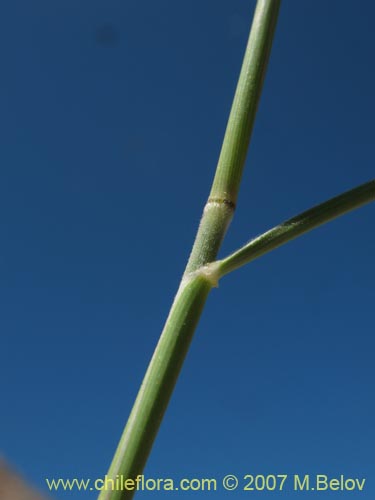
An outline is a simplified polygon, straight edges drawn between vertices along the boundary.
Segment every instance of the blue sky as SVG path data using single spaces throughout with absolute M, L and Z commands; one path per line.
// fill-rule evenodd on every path
M 0 435 L 0 451 L 29 481 L 46 492 L 45 477 L 101 477 L 106 471 L 169 308 L 186 261 L 215 168 L 247 37 L 255 2 L 212 0 L 200 2 L 71 1 L 58 2 L 14 0 L 1 5 L 0 152 L 2 179 L 0 186 L 0 282 L 2 357 L 0 372 L 2 400 Z M 210 297 L 145 472 L 150 477 L 220 477 L 226 474 L 316 474 L 368 478 L 361 500 L 374 497 L 374 296 L 375 206 L 369 205 L 301 238 L 223 279 Z M 237 212 L 220 255 L 225 255 L 255 235 L 317 203 L 374 177 L 374 146 L 375 87 L 373 19 L 375 8 L 372 2 L 285 0 L 282 6 L 276 36 L 241 189 Z M 60 493 L 53 498 L 95 498 L 94 493 Z M 296 497 L 290 490 L 280 494 L 262 492 L 263 498 Z M 235 493 L 216 492 L 216 498 L 248 495 L 240 490 Z M 181 495 L 205 498 L 207 492 Z M 319 500 L 334 495 L 320 492 Z

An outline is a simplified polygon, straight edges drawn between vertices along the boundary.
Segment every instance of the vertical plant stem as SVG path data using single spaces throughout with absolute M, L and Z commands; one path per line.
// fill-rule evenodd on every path
M 249 143 L 268 62 L 270 52 L 280 4 L 280 0 L 259 0 L 256 6 L 253 21 L 229 118 L 211 191 L 203 213 L 201 221 L 185 273 L 191 272 L 216 258 L 219 249 L 233 216 L 237 201 L 240 184 Z
M 165 326 L 145 376 L 108 473 L 107 478 L 114 481 L 118 476 L 133 479 L 142 472 L 173 390 L 192 337 L 210 289 L 215 285 L 215 276 L 204 273 L 201 269 L 205 264 L 214 260 L 234 213 L 242 173 L 270 50 L 278 12 L 281 0 L 258 0 L 250 35 L 235 95 L 211 192 L 203 213 L 191 254 L 185 272 Z M 111 483 L 107 482 L 108 488 L 101 491 L 99 500 L 129 500 L 135 492 L 134 490 L 111 490 Z
M 158 343 L 135 402 L 108 473 L 108 478 L 115 480 L 117 476 L 121 476 L 125 479 L 134 478 L 142 472 L 179 373 L 197 323 L 211 287 L 210 282 L 203 277 L 197 276 L 181 287 L 176 297 L 162 334 Z M 109 491 L 101 491 L 100 499 L 120 500 L 132 498 L 135 491 Z

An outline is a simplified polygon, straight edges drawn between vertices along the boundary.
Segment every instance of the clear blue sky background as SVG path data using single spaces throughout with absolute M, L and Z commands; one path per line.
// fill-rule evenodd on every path
M 171 303 L 192 242 L 213 175 L 253 13 L 254 1 L 85 1 L 12 0 L 0 6 L 1 73 L 0 84 L 0 192 L 1 408 L 0 445 L 5 456 L 33 484 L 47 492 L 44 477 L 99 477 L 105 473 Z M 374 498 L 374 298 L 375 206 L 369 205 L 284 247 L 224 279 L 209 300 L 145 473 L 151 477 L 220 477 L 225 474 L 323 474 L 367 478 L 365 493 L 336 493 L 336 498 Z M 312 0 L 285 0 L 282 6 L 274 46 L 235 217 L 221 256 L 267 228 L 321 201 L 374 177 L 375 52 L 374 5 L 370 0 L 317 2 Z M 257 493 L 256 498 L 297 498 L 288 487 L 284 493 Z M 55 499 L 95 498 L 95 494 L 58 492 Z M 246 492 L 226 493 L 222 491 L 209 495 L 216 498 L 247 497 Z M 171 498 L 205 498 L 208 493 L 170 494 Z M 315 496 L 322 500 L 335 494 L 320 493 Z M 148 498 L 162 498 L 162 494 L 148 493 Z

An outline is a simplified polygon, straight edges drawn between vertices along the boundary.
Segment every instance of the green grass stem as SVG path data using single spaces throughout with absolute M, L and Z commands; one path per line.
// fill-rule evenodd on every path
M 250 138 L 263 83 L 280 5 L 280 0 L 258 0 L 241 71 L 235 94 L 213 183 L 184 274 L 161 336 L 151 360 L 106 478 L 115 481 L 120 475 L 125 479 L 134 479 L 142 473 L 170 399 L 200 316 L 211 288 L 216 285 L 219 278 L 271 250 L 328 221 L 375 199 L 375 181 L 371 181 L 321 204 L 287 221 L 259 236 L 226 258 L 216 261 L 217 254 L 234 213 Z M 116 491 L 109 488 L 100 492 L 99 500 L 131 500 L 136 490 Z
M 216 261 L 205 269 L 207 274 L 213 273 L 217 279 L 235 270 L 293 239 L 342 215 L 375 200 L 375 180 L 372 180 L 320 204 L 290 219 L 260 235 L 252 240 L 241 248 L 224 259 Z
M 114 480 L 121 475 L 125 478 L 133 478 L 142 473 L 178 376 L 189 345 L 209 291 L 214 284 L 212 276 L 199 271 L 205 264 L 215 259 L 234 212 L 243 168 L 270 50 L 278 12 L 281 0 L 258 0 L 247 47 L 224 139 L 221 153 L 210 196 L 205 207 L 190 257 L 180 286 L 161 336 L 143 381 L 112 462 L 107 477 Z M 99 500 L 129 500 L 135 494 L 134 490 L 114 491 L 109 489 L 100 493 Z

